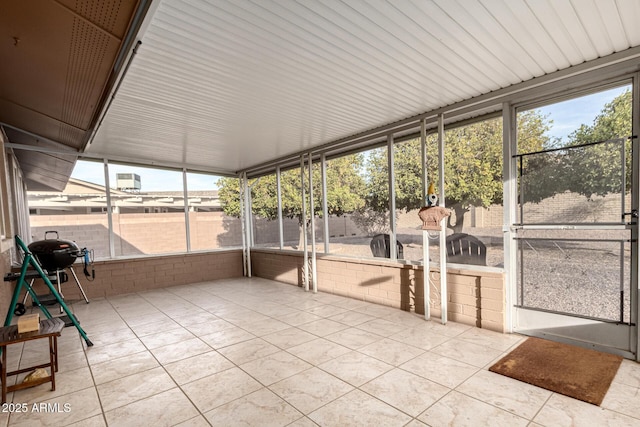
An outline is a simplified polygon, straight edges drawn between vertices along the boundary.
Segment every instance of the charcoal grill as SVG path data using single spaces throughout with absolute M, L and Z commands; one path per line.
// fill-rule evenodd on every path
M 77 258 L 82 258 L 84 254 L 77 244 L 72 241 L 60 240 L 57 232 L 51 232 L 49 231 L 45 233 L 45 240 L 33 242 L 28 245 L 28 249 L 36 258 L 44 269 L 50 272 L 54 272 L 58 270 L 63 270 L 73 264 Z M 56 233 L 56 239 L 47 239 L 48 233 Z
M 66 240 L 61 240 L 57 231 L 45 231 L 44 240 L 36 241 L 28 245 L 28 249 L 44 270 L 51 276 L 55 276 L 58 287 L 58 292 L 63 298 L 61 284 L 67 281 L 68 277 L 64 270 L 70 271 L 86 303 L 90 303 L 72 266 L 78 258 L 84 259 L 84 267 L 85 275 L 90 278 L 89 272 L 87 270 L 87 265 L 90 261 L 89 251 L 85 248 L 81 249 L 75 242 Z M 26 301 L 29 294 L 26 292 L 22 306 L 19 311 L 23 312 Z M 49 234 L 55 234 L 55 239 L 47 238 Z M 47 301 L 47 297 L 41 297 L 41 301 Z
M 15 242 L 17 247 L 22 250 L 24 255 L 21 268 L 19 273 L 7 273 L 4 278 L 4 281 L 16 281 L 16 285 L 13 291 L 9 308 L 5 321 L 5 325 L 10 325 L 14 314 L 19 315 L 24 314 L 24 303 L 18 303 L 18 298 L 24 289 L 26 294 L 31 296 L 34 303 L 34 308 L 38 306 L 47 319 L 53 319 L 52 315 L 33 290 L 33 280 L 39 277 L 50 291 L 56 301 L 60 305 L 61 313 L 65 311 L 66 315 L 57 318 L 62 319 L 66 326 L 74 325 L 85 341 L 88 347 L 93 346 L 91 342 L 75 316 L 69 309 L 61 295 L 54 287 L 48 276 L 31 251 L 18 235 L 15 235 Z M 6 350 L 4 345 L 0 350 L 3 359 L 2 368 L 3 374 L 6 370 Z M 36 368 L 35 367 L 20 370 L 20 372 Z M 6 380 L 3 380 L 3 386 L 6 387 Z M 19 310 L 19 306 L 22 306 L 22 310 Z M 49 341 L 51 348 L 51 337 Z M 31 281 L 27 282 L 28 277 Z

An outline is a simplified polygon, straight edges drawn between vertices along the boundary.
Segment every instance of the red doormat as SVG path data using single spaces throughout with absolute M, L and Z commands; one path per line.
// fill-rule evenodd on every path
M 531 337 L 491 367 L 489 370 L 530 384 L 599 406 L 603 399 L 622 361 L 622 357 L 580 347 Z

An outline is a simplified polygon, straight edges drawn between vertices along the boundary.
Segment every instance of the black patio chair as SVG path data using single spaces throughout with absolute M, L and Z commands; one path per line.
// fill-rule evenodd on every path
M 374 257 L 391 258 L 390 245 L 390 234 L 378 234 L 373 237 L 370 243 L 371 250 Z M 403 246 L 401 242 L 397 240 L 397 259 L 403 259 Z
M 447 261 L 452 263 L 476 265 L 486 265 L 486 245 L 474 236 L 469 235 L 465 233 L 456 233 L 446 237 Z

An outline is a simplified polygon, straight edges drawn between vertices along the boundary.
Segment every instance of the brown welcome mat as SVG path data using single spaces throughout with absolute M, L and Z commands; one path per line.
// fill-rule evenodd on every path
M 500 374 L 596 405 L 600 405 L 622 361 L 620 356 L 537 338 L 528 338 L 527 340 L 491 367 L 489 370 Z

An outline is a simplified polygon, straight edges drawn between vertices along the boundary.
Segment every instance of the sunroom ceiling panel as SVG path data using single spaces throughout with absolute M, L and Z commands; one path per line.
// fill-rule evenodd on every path
M 352 31 L 355 36 L 367 42 L 376 48 L 384 64 L 374 63 L 376 69 L 386 73 L 394 80 L 409 79 L 415 88 L 422 91 L 415 94 L 419 96 L 431 96 L 433 100 L 442 97 L 463 99 L 464 95 L 474 84 L 478 84 L 475 78 L 468 82 L 462 63 L 457 56 L 424 30 L 424 26 L 414 21 L 397 9 L 394 3 L 378 2 L 377 7 L 356 9 L 342 3 L 332 4 L 335 13 L 348 19 L 342 25 Z M 444 87 L 452 87 L 448 92 Z M 349 25 L 349 22 L 360 23 Z M 433 59 L 440 58 L 439 62 Z M 394 83 L 393 88 L 398 84 Z
M 540 37 L 548 37 L 549 41 L 545 43 L 545 48 L 550 50 L 556 45 L 559 57 L 555 61 L 562 65 L 565 60 L 567 65 L 558 67 L 561 69 L 567 66 L 579 64 L 585 60 L 584 54 L 577 46 L 571 32 L 565 22 L 566 17 L 560 16 L 554 7 L 555 2 L 544 1 L 528 0 L 525 6 L 531 10 L 536 19 L 533 23 L 529 22 L 525 25 L 540 25 L 542 29 L 538 28 L 534 33 Z M 519 25 L 524 25 L 524 22 L 519 22 Z
M 617 11 L 621 19 L 624 32 L 630 46 L 635 46 L 640 45 L 640 26 L 636 24 L 640 15 L 640 2 L 636 1 L 626 1 L 617 6 Z
M 484 0 L 483 5 L 496 20 L 503 25 L 504 29 L 515 45 L 514 49 L 519 49 L 528 53 L 540 69 L 547 73 L 552 72 L 570 65 L 563 56 L 532 10 L 523 2 L 506 2 L 506 4 Z M 507 37 L 506 33 L 501 37 Z
M 385 52 L 393 52 L 397 62 L 400 66 L 405 67 L 415 63 L 420 71 L 418 79 L 429 83 L 425 88 L 434 100 L 442 97 L 455 100 L 464 99 L 470 90 L 488 91 L 496 86 L 479 70 L 474 70 L 472 64 L 453 49 L 440 41 L 429 32 L 430 23 L 425 15 L 413 15 L 406 9 L 401 9 L 410 3 L 383 3 L 379 10 L 370 10 L 365 12 L 369 19 L 375 22 L 381 22 L 387 30 L 378 35 L 383 42 L 385 38 L 391 48 Z M 422 60 L 416 62 L 416 56 Z
M 479 1 L 464 1 L 436 0 L 436 4 L 452 17 L 461 31 L 468 31 L 473 38 L 477 39 L 479 43 L 487 47 L 493 61 L 503 67 L 509 68 L 517 75 L 517 81 L 525 81 L 537 75 L 542 75 L 544 72 L 527 51 L 523 50 L 504 28 L 503 23 L 499 22 Z
M 585 27 L 580 18 L 573 4 L 569 1 L 551 1 L 549 2 L 554 10 L 556 16 L 560 19 L 561 25 L 565 28 L 572 41 L 572 45 L 571 49 L 580 53 L 581 55 L 580 61 L 596 59 L 599 55 L 596 47 L 590 35 L 590 31 L 596 31 L 589 27 Z
M 508 68 L 497 66 L 492 60 L 488 49 L 475 38 L 465 31 L 461 31 L 460 26 L 442 9 L 432 2 L 395 2 L 394 6 L 417 24 L 430 40 L 424 43 L 426 54 L 430 56 L 430 43 L 440 43 L 447 55 L 455 57 L 462 61 L 460 71 L 464 71 L 466 75 L 485 81 L 488 88 L 492 89 L 504 85 L 505 81 L 518 82 L 517 76 Z
M 378 32 L 372 33 L 369 28 L 357 23 L 366 21 L 366 17 L 350 8 L 338 9 L 339 3 L 332 4 L 332 8 L 319 2 L 311 2 L 303 6 L 293 7 L 289 10 L 284 9 L 279 5 L 277 10 L 289 20 L 299 22 L 300 28 L 295 29 L 293 34 L 282 34 L 287 40 L 291 36 L 302 39 L 322 41 L 314 43 L 314 55 L 320 55 L 322 62 L 328 61 L 343 70 L 348 71 L 355 67 L 361 71 L 361 76 L 366 77 L 369 71 L 373 73 L 374 80 L 367 82 L 369 90 L 375 92 L 397 86 L 398 80 L 416 101 L 420 100 L 421 81 L 426 82 L 429 75 L 418 66 L 423 63 L 416 59 L 416 55 L 424 56 L 422 52 L 416 50 L 396 37 L 386 33 L 382 26 Z M 378 79 L 387 84 L 392 85 L 381 88 Z M 318 21 L 319 16 L 325 16 L 327 21 Z M 352 84 L 352 75 L 347 80 Z M 388 54 L 393 51 L 393 58 Z M 415 61 L 407 61 L 412 57 Z
M 255 61 L 252 66 L 260 68 L 273 79 L 265 79 L 261 84 L 272 84 L 279 92 L 283 86 L 287 89 L 283 96 L 292 91 L 297 98 L 300 91 L 304 97 L 314 94 L 306 89 L 310 81 L 321 85 L 335 95 L 336 104 L 357 110 L 365 106 L 374 112 L 386 109 L 390 105 L 378 104 L 380 92 L 396 86 L 409 95 L 399 103 L 394 96 L 387 100 L 387 104 L 397 103 L 404 109 L 409 102 L 420 102 L 420 86 L 416 84 L 417 75 L 411 74 L 411 67 L 390 60 L 389 49 L 367 49 L 372 42 L 366 39 L 371 33 L 363 33 L 364 41 L 357 35 L 347 34 L 335 25 L 318 21 L 318 16 L 305 17 L 306 8 L 288 2 L 286 10 L 277 3 L 260 2 L 257 6 L 238 2 L 224 7 L 226 14 L 220 14 L 212 19 L 221 18 L 222 22 L 214 22 L 219 29 L 219 35 L 229 43 L 229 49 L 234 52 L 247 52 Z M 237 24 L 243 20 L 251 26 L 253 35 L 247 39 L 246 29 Z M 278 76 L 291 77 L 293 81 L 279 80 Z M 265 22 L 265 16 L 276 22 L 275 28 L 270 22 Z M 330 102 L 335 99 L 326 97 Z M 396 48 L 394 54 L 400 54 Z M 353 75 L 356 70 L 358 78 Z M 272 17 L 275 12 L 280 13 Z
M 588 30 L 590 38 L 597 51 L 599 56 L 604 56 L 614 52 L 614 41 L 612 37 L 616 32 L 608 29 L 605 18 L 609 18 L 609 25 L 616 29 L 621 28 L 621 22 L 617 13 L 612 12 L 616 8 L 615 3 L 608 0 L 602 1 L 585 0 L 585 4 L 590 4 L 591 7 L 576 7 L 576 11 L 583 26 Z M 609 16 L 602 16 L 602 7 L 610 9 L 611 13 L 604 12 Z
M 142 43 L 87 153 L 96 156 L 222 172 L 237 171 L 443 107 L 640 44 L 640 31 L 631 16 L 639 16 L 638 1 L 590 0 L 316 0 L 312 1 L 240 0 L 190 1 L 160 1 L 141 38 Z

